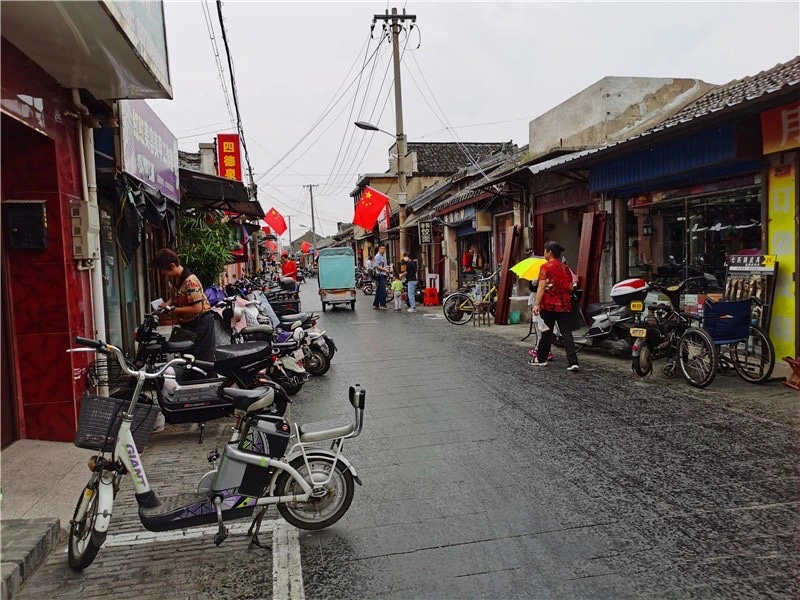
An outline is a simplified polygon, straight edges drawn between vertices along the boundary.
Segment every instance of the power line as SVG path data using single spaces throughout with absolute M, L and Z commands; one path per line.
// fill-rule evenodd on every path
M 226 52 L 232 91 L 236 116 L 236 122 L 241 140 L 241 144 L 244 151 L 245 159 L 249 175 L 250 183 L 253 192 L 255 192 L 254 183 L 252 173 L 252 167 L 250 163 L 249 157 L 238 100 L 238 96 L 232 57 L 224 24 L 222 9 L 222 0 L 217 0 L 217 11 L 224 45 Z
M 343 145 L 349 129 L 349 121 L 351 120 L 353 111 L 357 100 L 359 87 L 364 65 L 366 64 L 369 48 L 369 44 L 368 42 L 364 56 L 364 64 L 362 65 L 362 69 L 359 73 L 359 81 L 356 87 L 356 93 L 353 97 L 353 102 L 350 111 L 339 146 L 331 171 L 323 185 L 323 191 L 330 181 L 334 171 L 336 170 Z M 373 64 L 373 69 L 371 70 L 370 81 L 371 83 L 372 74 L 374 74 L 374 67 L 377 63 L 377 59 Z M 348 144 L 348 152 L 349 150 L 349 142 Z M 346 157 L 347 152 L 346 150 L 345 155 Z
M 361 120 L 366 103 L 371 90 L 374 77 L 377 66 L 381 58 L 381 52 L 373 62 L 369 78 L 365 87 L 361 103 L 357 115 L 357 120 Z M 354 138 L 357 128 L 353 126 L 352 117 L 352 110 L 346 122 L 342 142 L 349 131 L 350 135 L 345 152 L 342 158 L 339 168 L 343 168 L 347 161 L 351 149 L 353 145 Z M 328 183 L 331 185 L 336 185 L 339 178 L 338 176 Z M 353 107 L 355 107 L 358 90 L 354 98 Z M 381 89 L 385 81 L 385 75 L 381 85 Z M 384 38 L 381 38 L 378 44 L 382 43 Z M 380 95 L 380 88 L 376 94 Z M 334 163 L 334 169 L 338 166 Z M 322 191 L 327 191 L 327 188 Z
M 486 174 L 453 129 L 451 123 L 442 109 L 425 78 L 414 55 L 412 53 L 412 59 L 417 67 L 436 105 L 444 118 L 444 122 L 430 103 L 425 94 L 419 85 L 410 68 L 406 64 L 406 69 L 412 80 L 425 102 L 439 121 L 452 137 L 461 151 L 483 176 L 487 178 Z
M 225 80 L 224 69 L 221 62 L 216 37 L 214 33 L 213 23 L 210 11 L 205 0 L 201 0 L 201 6 L 203 10 L 205 20 L 210 39 L 215 62 L 228 114 L 230 119 L 229 123 L 233 123 L 234 119 L 233 112 L 230 105 L 229 94 Z
M 511 119 L 499 121 L 488 122 L 471 124 L 451 127 L 450 129 L 458 129 L 471 128 L 491 125 L 502 124 L 521 121 L 530 121 L 532 117 L 522 117 L 524 118 Z M 446 127 L 444 128 L 430 132 L 418 137 L 417 139 L 423 139 L 429 136 L 449 130 Z
M 275 168 L 305 140 L 333 109 L 343 99 L 345 95 L 356 82 L 355 77 L 352 82 L 347 86 L 339 97 L 335 101 L 329 102 L 329 107 L 327 107 L 305 134 L 281 157 L 277 163 L 273 165 L 259 177 L 259 181 Z M 368 60 L 369 63 L 374 57 L 380 47 L 379 43 L 375 50 Z M 366 63 L 362 68 L 358 75 L 367 67 Z M 348 80 L 346 76 L 342 86 Z M 337 96 L 334 93 L 334 98 Z

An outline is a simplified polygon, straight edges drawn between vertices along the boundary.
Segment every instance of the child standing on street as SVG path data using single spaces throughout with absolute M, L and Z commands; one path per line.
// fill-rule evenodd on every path
M 400 312 L 402 309 L 402 295 L 403 285 L 399 274 L 395 274 L 391 285 L 391 289 L 394 294 L 394 312 Z

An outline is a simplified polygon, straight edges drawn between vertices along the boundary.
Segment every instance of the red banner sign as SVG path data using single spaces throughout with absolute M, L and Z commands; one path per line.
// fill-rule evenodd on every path
M 242 181 L 242 174 L 240 144 L 240 139 L 238 134 L 217 134 L 217 141 L 218 172 L 220 176 L 230 179 Z

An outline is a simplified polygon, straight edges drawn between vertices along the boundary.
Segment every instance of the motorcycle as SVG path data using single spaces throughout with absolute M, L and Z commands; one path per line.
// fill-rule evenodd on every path
M 591 303 L 582 312 L 578 307 L 575 311 L 581 325 L 572 333 L 576 348 L 591 347 L 600 348 L 622 356 L 630 356 L 633 342 L 630 332 L 633 321 L 633 315 L 629 306 L 631 298 L 638 297 L 643 289 L 647 296 L 647 283 L 642 279 L 628 279 L 617 283 L 611 289 L 611 302 Z M 556 345 L 563 345 L 563 340 L 556 324 L 554 331 Z M 581 292 L 577 290 L 578 299 Z
M 270 414 L 266 411 L 275 399 L 273 389 L 255 390 L 223 389 L 222 393 L 234 406 L 236 420 L 231 437 L 220 455 L 216 449 L 207 455 L 212 470 L 201 477 L 196 491 L 160 500 L 150 486 L 138 448 L 147 442 L 146 430 L 135 425 L 144 411 L 138 409 L 145 381 L 159 378 L 170 368 L 181 367 L 199 370 L 208 365 L 189 357 L 175 358 L 154 372 L 133 369 L 126 362 L 120 349 L 96 340 L 75 337 L 75 343 L 83 347 L 67 351 L 95 351 L 114 357 L 127 375 L 136 379 L 137 384 L 116 431 L 114 425 L 119 407 L 113 398 L 95 397 L 95 403 L 83 402 L 75 442 L 76 446 L 99 451 L 88 461 L 91 475 L 78 500 L 69 531 L 68 560 L 70 567 L 80 571 L 91 565 L 106 540 L 116 497 L 126 474 L 131 474 L 142 525 L 151 532 L 167 531 L 217 523 L 218 528 L 213 540 L 218 547 L 228 536 L 227 521 L 255 516 L 248 533 L 251 537 L 250 548 L 261 545 L 258 535 L 267 508 L 274 504 L 282 517 L 297 528 L 318 530 L 336 523 L 348 510 L 353 498 L 355 483 L 361 484 L 354 467 L 341 452 L 345 440 L 357 437 L 363 429 L 365 392 L 357 386 L 349 388 L 349 400 L 356 413 L 353 422 L 334 425 L 315 423 L 291 426 L 283 417 Z M 324 441 L 331 449 L 319 447 Z
M 257 377 L 272 361 L 271 349 L 261 344 L 256 346 L 225 345 L 215 347 L 215 361 L 208 370 L 207 377 L 199 380 L 167 368 L 163 377 L 153 381 L 146 389 L 154 395 L 160 407 L 166 423 L 173 424 L 197 423 L 200 431 L 199 444 L 204 441 L 205 422 L 230 416 L 233 412 L 233 406 L 229 400 L 220 395 L 220 390 L 234 385 L 243 390 L 266 385 L 276 388 L 276 399 L 271 408 L 277 414 L 284 414 L 289 399 L 284 391 L 274 383 Z M 157 331 L 161 316 L 167 311 L 162 309 L 146 315 L 142 323 L 136 330 L 137 352 L 132 362 L 134 368 L 155 371 L 169 353 L 179 355 L 190 353 L 194 347 L 194 342 L 190 339 L 177 340 L 182 336 L 190 337 L 190 333 L 177 327 L 169 341 Z M 127 379 L 116 394 L 126 400 L 133 391 L 133 385 Z

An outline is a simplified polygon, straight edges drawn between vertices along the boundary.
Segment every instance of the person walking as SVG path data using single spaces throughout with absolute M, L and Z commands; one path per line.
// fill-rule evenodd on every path
M 404 255 L 404 260 L 406 268 L 405 274 L 408 291 L 408 297 L 410 306 L 407 312 L 413 313 L 417 312 L 416 305 L 416 291 L 418 278 L 417 277 L 417 263 L 411 259 L 407 251 Z
M 373 305 L 374 309 L 386 310 L 386 287 L 388 270 L 387 266 L 387 262 L 385 254 L 385 245 L 381 244 L 377 253 L 374 258 L 373 265 L 373 271 L 375 275 L 376 286 L 375 299 Z
M 547 261 L 539 270 L 538 287 L 534 304 L 534 315 L 540 315 L 548 329 L 543 332 L 537 348 L 537 356 L 528 360 L 531 366 L 547 366 L 554 334 L 553 329 L 557 323 L 564 343 L 568 364 L 567 371 L 578 372 L 579 368 L 576 350 L 572 333 L 573 325 L 571 292 L 573 288 L 572 274 L 567 265 L 561 261 L 561 255 L 564 249 L 557 242 L 551 241 L 545 244 L 544 257 Z
M 391 287 L 393 292 L 394 304 L 394 312 L 401 312 L 402 308 L 402 298 L 403 284 L 399 274 L 395 274 Z

